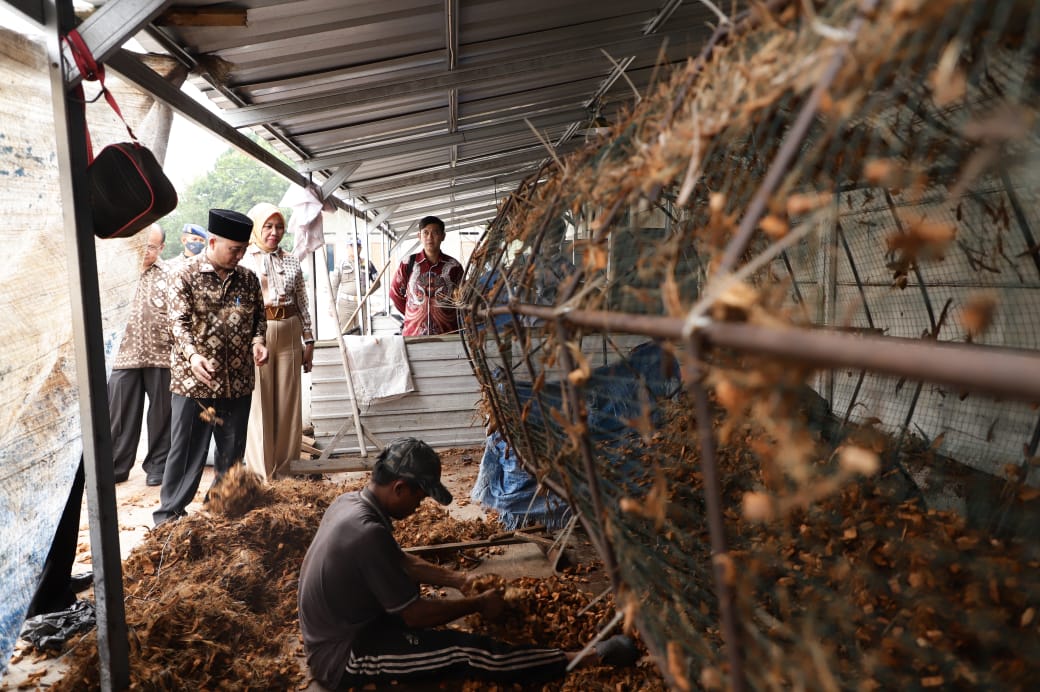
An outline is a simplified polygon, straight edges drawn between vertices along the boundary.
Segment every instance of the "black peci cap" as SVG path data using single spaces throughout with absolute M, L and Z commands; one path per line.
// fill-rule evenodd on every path
M 210 209 L 208 231 L 214 235 L 237 242 L 249 242 L 252 231 L 253 221 L 247 216 L 237 211 L 222 209 Z

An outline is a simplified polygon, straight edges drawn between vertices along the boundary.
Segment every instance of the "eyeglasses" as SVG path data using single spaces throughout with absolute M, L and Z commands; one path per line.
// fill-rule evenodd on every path
M 160 250 L 162 246 L 158 246 L 150 244 L 149 244 L 144 247 L 148 251 L 152 251 L 152 252 Z

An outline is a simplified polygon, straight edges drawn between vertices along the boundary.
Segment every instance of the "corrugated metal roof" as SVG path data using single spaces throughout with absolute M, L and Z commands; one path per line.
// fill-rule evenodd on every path
M 438 214 L 453 228 L 462 228 L 492 218 L 499 199 L 547 157 L 547 150 L 528 124 L 533 124 L 547 141 L 565 151 L 580 144 L 590 123 L 599 115 L 609 120 L 647 88 L 660 60 L 678 63 L 699 52 L 717 18 L 703 3 L 672 0 L 485 0 L 301 1 L 248 0 L 232 4 L 197 1 L 178 4 L 178 26 L 161 14 L 146 28 L 150 41 L 212 70 L 196 81 L 222 110 L 224 120 L 240 130 L 256 130 L 320 183 L 347 165 L 349 172 L 336 194 L 374 213 L 397 207 L 387 224 L 397 238 L 414 232 L 415 219 L 426 213 Z M 203 26 L 207 9 L 245 9 L 246 26 Z

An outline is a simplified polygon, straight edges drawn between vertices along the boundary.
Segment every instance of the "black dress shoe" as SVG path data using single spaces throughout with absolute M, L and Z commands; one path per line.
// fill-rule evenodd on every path
M 71 576 L 69 582 L 70 589 L 74 593 L 79 593 L 91 587 L 93 583 L 93 571 Z
M 161 486 L 163 479 L 163 474 L 148 474 L 146 478 L 146 486 Z

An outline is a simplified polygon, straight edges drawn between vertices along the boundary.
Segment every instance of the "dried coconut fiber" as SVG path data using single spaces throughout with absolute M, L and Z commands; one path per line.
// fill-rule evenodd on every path
M 221 481 L 210 490 L 206 507 L 210 512 L 230 518 L 241 517 L 255 507 L 263 505 L 266 500 L 266 494 L 262 483 L 256 475 L 241 464 L 235 464 L 225 475 Z

